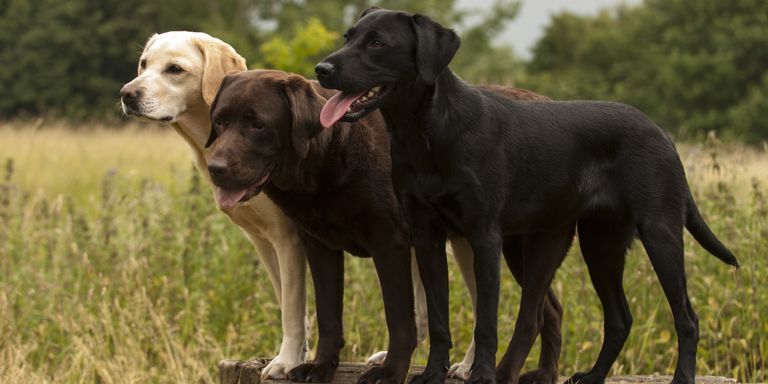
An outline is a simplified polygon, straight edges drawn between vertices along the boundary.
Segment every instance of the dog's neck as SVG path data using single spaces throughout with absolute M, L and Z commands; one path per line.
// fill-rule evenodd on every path
M 211 125 L 209 107 L 203 103 L 202 105 L 190 108 L 182 114 L 172 126 L 185 140 L 193 151 L 196 168 L 208 178 L 207 164 L 211 154 L 211 150 L 205 148 L 205 144 L 210 133 Z
M 356 130 L 363 127 L 351 127 L 347 124 L 340 123 L 332 129 L 326 129 L 312 140 L 306 157 L 302 159 L 289 150 L 279 162 L 280 173 L 273 174 L 270 182 L 265 189 L 269 193 L 293 193 L 302 194 L 324 192 L 329 192 L 340 188 L 347 180 L 347 168 L 358 164 L 347 164 L 348 151 L 359 150 L 359 144 L 356 138 L 363 133 Z
M 444 127 L 453 127 L 457 126 L 454 119 L 462 117 L 462 110 L 473 104 L 466 100 L 476 95 L 475 91 L 447 67 L 432 83 L 428 83 L 419 78 L 410 83 L 401 84 L 395 94 L 391 96 L 388 102 L 380 108 L 386 120 L 388 129 L 395 140 L 399 138 L 413 146 L 417 142 L 421 143 L 429 149 L 432 144 L 429 140 L 451 141 L 460 132 L 451 132 L 445 131 Z M 472 111 L 468 111 L 464 116 L 472 116 Z

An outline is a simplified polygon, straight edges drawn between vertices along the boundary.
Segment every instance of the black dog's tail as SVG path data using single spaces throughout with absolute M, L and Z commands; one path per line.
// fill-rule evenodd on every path
M 687 210 L 687 214 L 685 227 L 692 235 L 702 247 L 710 253 L 724 262 L 735 267 L 739 267 L 739 263 L 731 251 L 724 245 L 719 240 L 712 232 L 701 215 L 693 199 L 692 195 L 689 194 Z

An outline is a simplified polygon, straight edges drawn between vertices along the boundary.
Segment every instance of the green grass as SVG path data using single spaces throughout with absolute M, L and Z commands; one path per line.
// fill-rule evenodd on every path
M 265 272 L 245 237 L 212 204 L 210 190 L 198 177 L 182 140 L 169 130 L 141 127 L 113 130 L 97 127 L 75 130 L 62 127 L 44 128 L 21 124 L 0 128 L 0 157 L 6 171 L 0 170 L 0 383 L 98 382 L 103 383 L 157 382 L 161 383 L 216 382 L 216 364 L 222 358 L 272 357 L 280 343 L 279 311 Z M 692 302 L 701 319 L 698 373 L 732 376 L 747 382 L 766 382 L 768 295 L 768 207 L 764 190 L 768 175 L 768 156 L 764 151 L 712 143 L 680 148 L 701 210 L 719 237 L 736 253 L 743 267 L 739 270 L 730 269 L 686 237 L 686 265 Z M 631 336 L 613 370 L 613 374 L 672 373 L 676 356 L 676 340 L 670 312 L 643 249 L 637 242 L 628 257 L 624 280 L 635 321 Z M 564 305 L 562 375 L 589 368 L 599 352 L 602 328 L 601 309 L 576 246 L 558 273 L 554 287 Z M 371 261 L 349 257 L 346 266 L 345 317 L 347 346 L 343 351 L 343 359 L 358 361 L 386 345 L 386 332 L 377 280 Z M 454 345 L 452 360 L 460 360 L 471 336 L 472 310 L 456 266 L 451 265 L 451 298 Z M 504 272 L 499 324 L 500 352 L 505 348 L 513 328 L 520 292 L 508 272 Z M 427 345 L 420 345 L 414 363 L 424 363 Z M 533 367 L 537 359 L 535 351 L 527 365 Z

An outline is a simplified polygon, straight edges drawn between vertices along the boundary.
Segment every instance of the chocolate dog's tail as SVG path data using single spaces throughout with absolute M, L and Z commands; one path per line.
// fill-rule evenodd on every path
M 689 192 L 686 222 L 685 226 L 692 235 L 703 248 L 713 255 L 729 265 L 739 267 L 739 263 L 731 251 L 724 245 L 719 240 L 712 232 L 701 215 L 692 197 Z

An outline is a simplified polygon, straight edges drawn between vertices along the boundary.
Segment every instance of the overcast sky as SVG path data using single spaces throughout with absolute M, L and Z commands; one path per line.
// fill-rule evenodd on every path
M 597 13 L 600 9 L 614 7 L 623 4 L 635 5 L 641 3 L 642 0 L 522 0 L 523 4 L 520 12 L 517 17 L 506 29 L 499 40 L 513 46 L 517 54 L 524 58 L 530 58 L 530 50 L 534 44 L 542 35 L 544 26 L 549 22 L 550 15 L 566 10 L 579 14 L 589 15 Z M 480 6 L 490 6 L 495 0 L 458 0 L 459 7 L 470 9 Z

